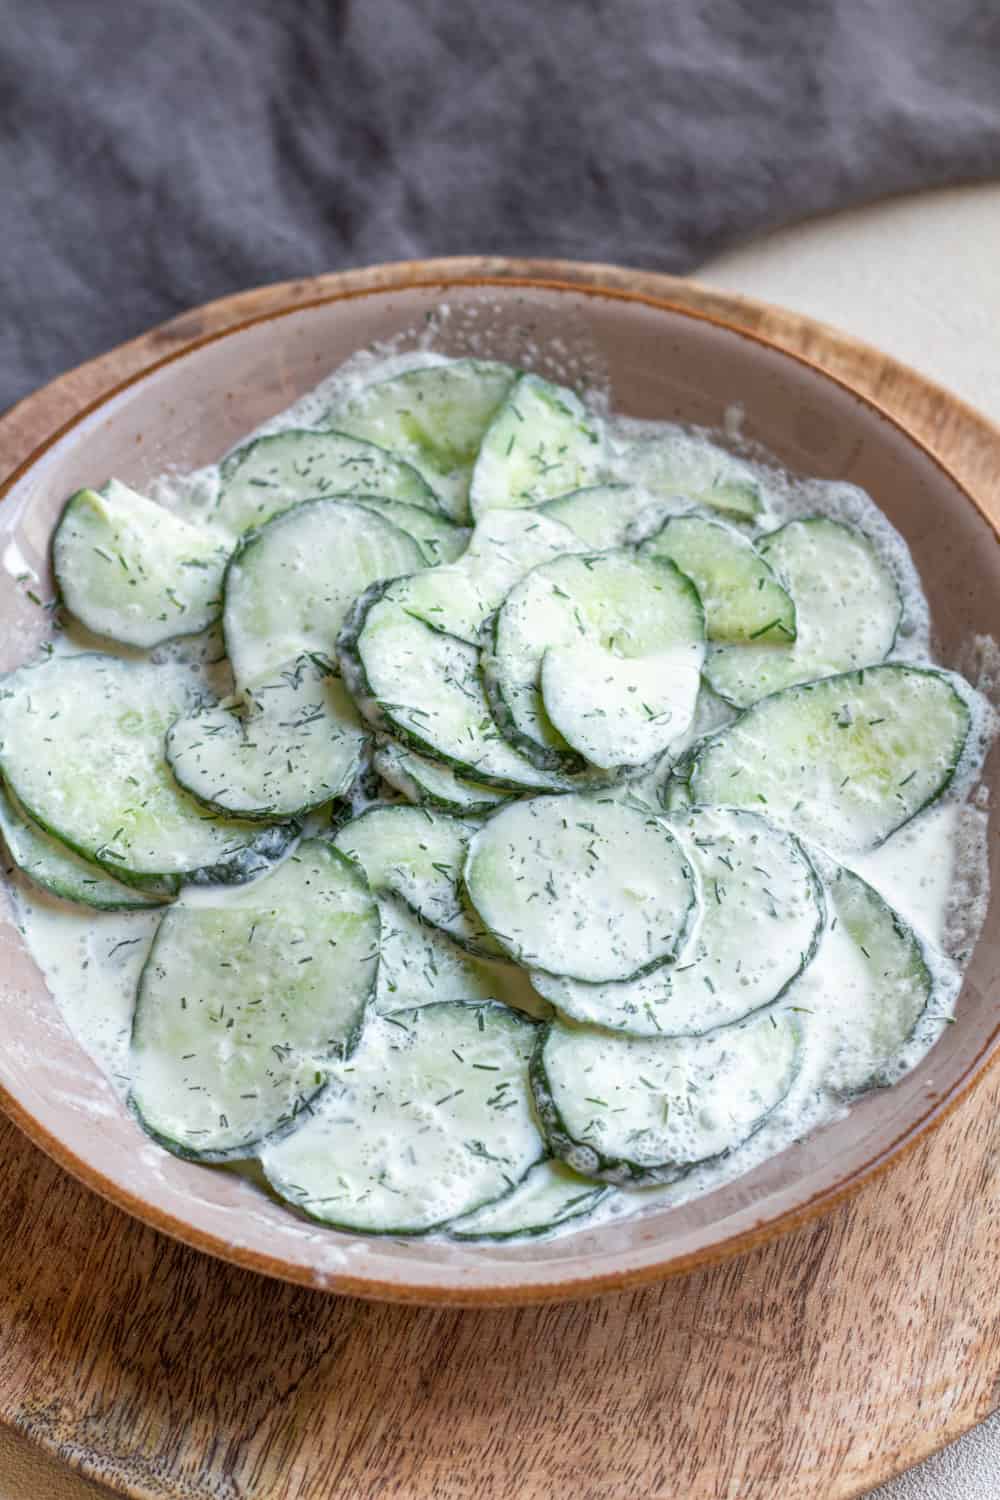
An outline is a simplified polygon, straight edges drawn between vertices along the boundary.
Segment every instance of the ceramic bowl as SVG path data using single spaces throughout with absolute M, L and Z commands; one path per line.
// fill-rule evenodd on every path
M 661 301 L 581 284 L 471 281 L 420 283 L 403 269 L 369 292 L 345 294 L 249 322 L 161 361 L 76 417 L 8 482 L 0 515 L 0 550 L 9 575 L 33 567 L 48 588 L 48 541 L 66 495 L 114 474 L 138 488 L 165 465 L 195 466 L 218 458 L 243 434 L 298 396 L 358 349 L 380 340 L 509 358 L 553 376 L 580 375 L 609 384 L 616 408 L 630 415 L 724 426 L 735 421 L 793 471 L 851 481 L 867 489 L 909 543 L 929 596 L 940 660 L 966 669 L 975 636 L 1000 637 L 1000 548 L 987 521 L 961 486 L 893 420 L 815 367 L 746 334 Z M 200 1249 L 275 1276 L 368 1297 L 420 1302 L 507 1303 L 589 1295 L 704 1265 L 792 1227 L 856 1187 L 935 1122 L 982 1068 L 997 1039 L 995 998 L 1000 961 L 1000 895 L 995 894 L 950 1027 L 926 1060 L 894 1089 L 870 1094 L 840 1119 L 750 1173 L 693 1202 L 554 1239 L 513 1245 L 465 1245 L 431 1237 L 401 1242 L 337 1233 L 299 1220 L 238 1176 L 175 1159 L 147 1139 L 64 1026 L 4 904 L 0 919 L 4 979 L 0 992 L 0 1098 L 30 1136 L 82 1181 L 150 1224 Z M 43 636 L 45 616 L 8 575 L 0 583 L 3 670 L 26 658 Z M 994 750 L 985 778 L 995 784 L 1000 758 Z

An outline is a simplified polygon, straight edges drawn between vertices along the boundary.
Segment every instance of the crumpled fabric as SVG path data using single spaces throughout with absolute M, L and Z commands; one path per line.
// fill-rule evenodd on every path
M 1000 4 L 989 0 L 440 0 L 9 0 L 0 29 L 0 106 L 2 110 L 0 295 L 6 324 L 0 407 L 61 371 L 195 304 L 255 284 L 392 259 L 466 253 L 561 256 L 685 272 L 712 254 L 771 227 L 889 193 L 1000 175 Z

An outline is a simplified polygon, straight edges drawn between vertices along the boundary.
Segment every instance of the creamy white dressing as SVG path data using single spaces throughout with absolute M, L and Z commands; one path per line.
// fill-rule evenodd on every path
M 899 1075 L 920 1061 L 948 1023 L 967 961 L 984 918 L 988 888 L 985 855 L 986 808 L 982 796 L 968 800 L 993 730 L 993 714 L 985 701 L 976 697 L 974 744 L 952 790 L 873 851 L 844 862 L 880 892 L 917 934 L 936 982 L 932 1003 L 890 1069 Z M 860 1030 L 872 981 L 857 948 L 843 929 L 827 924 L 816 955 L 781 1003 L 800 1013 L 803 1032 L 801 1064 L 790 1092 L 751 1138 L 723 1159 L 698 1167 L 670 1187 L 613 1190 L 603 1195 L 590 1216 L 551 1231 L 568 1235 L 582 1224 L 635 1213 L 651 1204 L 678 1204 L 732 1180 L 844 1112 L 845 1102 L 823 1085 L 832 1060 Z M 77 907 L 40 892 L 15 875 L 10 889 L 20 928 L 70 1031 L 123 1098 L 128 1091 L 129 1039 L 135 986 L 162 913 L 157 910 L 109 914 Z M 906 544 L 869 498 L 853 485 L 789 477 L 747 450 L 742 461 L 758 482 L 767 507 L 758 524 L 770 530 L 793 517 L 820 514 L 862 527 L 896 578 L 903 601 L 903 617 L 891 660 L 930 662 L 930 623 L 926 602 Z M 255 436 L 296 427 L 320 427 L 333 404 L 372 382 L 443 359 L 428 348 L 402 354 L 361 352 L 312 391 L 260 427 Z M 204 521 L 219 489 L 217 465 L 190 474 L 163 474 L 147 491 L 160 503 L 191 522 Z M 232 687 L 216 632 L 159 648 L 153 658 L 180 660 L 220 697 Z M 612 457 L 640 437 L 663 435 L 669 425 L 609 419 L 608 440 Z M 726 706 L 702 693 L 693 730 L 698 734 L 732 716 Z M 109 647 L 73 629 L 55 639 L 57 653 Z M 18 578 L 34 574 L 12 540 L 3 553 L 4 570 Z M 739 442 L 742 408 L 728 411 L 725 430 L 732 441 Z M 186 905 L 212 900 L 211 892 L 189 889 L 179 899 Z M 646 796 L 658 780 L 655 775 L 640 782 Z

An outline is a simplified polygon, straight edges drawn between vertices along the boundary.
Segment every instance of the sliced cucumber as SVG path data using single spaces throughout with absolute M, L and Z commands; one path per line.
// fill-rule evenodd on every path
M 692 503 L 705 506 L 740 520 L 753 521 L 763 509 L 760 477 L 746 461 L 706 440 L 702 434 L 695 434 L 676 428 L 665 436 L 643 437 L 617 445 L 607 464 L 612 476 L 671 499 L 681 497 Z
M 711 652 L 706 663 L 706 676 L 715 692 L 741 708 L 788 685 L 882 662 L 893 648 L 902 609 L 897 582 L 866 537 L 852 528 L 821 516 L 790 523 L 758 542 L 758 550 L 787 585 L 796 602 L 797 634 L 792 644 L 722 646 Z
M 503 1005 L 446 1002 L 371 1020 L 350 1062 L 337 1069 L 331 1087 L 313 1119 L 285 1140 L 262 1150 L 260 1163 L 271 1185 L 285 1199 L 313 1217 L 332 1225 L 374 1233 L 423 1233 L 469 1213 L 512 1189 L 543 1153 L 531 1108 L 527 1067 L 537 1027 Z
M 380 444 L 403 457 L 422 474 L 453 519 L 463 524 L 468 518 L 469 480 L 483 436 L 517 376 L 508 365 L 469 359 L 429 365 L 369 386 L 333 412 L 336 427 Z
M 113 879 L 97 866 L 83 859 L 48 835 L 28 818 L 12 793 L 0 787 L 0 827 L 11 863 L 35 884 L 61 899 L 100 910 L 119 911 L 150 908 L 162 904 L 162 900 L 129 887 Z
M 347 792 L 357 778 L 370 739 L 347 692 L 326 659 L 316 655 L 298 657 L 273 678 L 246 688 L 243 699 L 232 699 L 174 722 L 164 742 L 167 760 L 179 784 L 201 802 L 224 815 L 272 821 L 307 811 Z
M 872 1086 L 883 1086 L 896 1080 L 887 1074 L 887 1063 L 897 1057 L 927 1009 L 935 987 L 919 940 L 911 929 L 875 889 L 853 872 L 840 868 L 830 882 L 829 891 L 834 919 L 855 948 L 864 996 L 863 1004 L 850 1010 L 850 1027 L 845 1027 L 837 1051 L 824 1077 L 828 1086 L 848 1095 Z
M 686 933 L 696 900 L 694 873 L 679 844 L 660 819 L 627 802 L 604 797 L 569 794 L 515 802 L 493 815 L 471 839 L 464 878 L 470 899 L 485 924 L 514 958 L 531 967 L 591 982 L 630 979 L 673 958 Z
M 449 1233 L 459 1240 L 502 1240 L 523 1236 L 535 1237 L 546 1233 L 569 1221 L 589 1215 L 613 1190 L 583 1177 L 561 1162 L 547 1160 L 536 1165 L 512 1191 L 452 1225 Z
M 761 642 L 786 645 L 796 637 L 796 609 L 791 597 L 778 581 L 767 562 L 741 533 L 722 523 L 692 515 L 674 517 L 640 547 L 640 554 L 668 558 L 695 584 L 704 608 L 707 637 L 714 642 Z
M 724 1156 L 746 1141 L 788 1094 L 799 1066 L 800 1032 L 795 1016 L 769 1013 L 700 1037 L 656 1040 L 622 1037 L 556 1020 L 545 1029 L 532 1062 L 532 1080 L 539 1116 L 552 1151 L 577 1171 L 612 1182 L 648 1183 L 673 1181 L 698 1164 Z
M 531 568 L 567 553 L 582 551 L 582 544 L 573 532 L 555 521 L 530 513 L 514 511 L 488 512 L 474 527 L 468 548 L 458 562 L 449 567 L 418 573 L 399 585 L 398 597 L 408 611 L 431 626 L 479 646 L 484 623 L 511 589 Z
M 603 442 L 600 427 L 574 392 L 527 373 L 515 384 L 485 433 L 475 465 L 469 493 L 472 512 L 477 519 L 489 510 L 533 507 L 550 498 L 580 488 L 595 479 L 603 458 Z
M 459 777 L 449 768 L 387 740 L 376 750 L 373 763 L 376 771 L 387 783 L 413 803 L 460 815 L 484 815 L 507 800 L 510 794 L 484 784 L 467 781 Z
M 423 509 L 415 505 L 365 496 L 358 498 L 357 503 L 378 514 L 409 535 L 418 543 L 428 567 L 454 563 L 463 556 L 467 548 L 471 534 L 470 529 L 456 524 L 440 514 Z
M 411 573 L 424 565 L 420 548 L 413 538 L 362 505 L 317 499 L 280 514 L 247 538 L 232 557 L 225 576 L 224 631 L 227 651 L 238 686 L 262 680 L 281 670 L 288 661 L 308 652 L 331 653 L 343 620 L 354 599 L 375 580 Z
M 625 484 L 603 484 L 590 486 L 546 501 L 538 509 L 538 513 L 566 525 L 591 548 L 598 551 L 616 549 L 626 545 L 635 526 L 642 528 L 645 517 L 652 514 L 659 520 L 665 508 L 646 488 Z
M 546 768 L 572 770 L 575 763 L 566 748 L 602 768 L 642 765 L 687 731 L 694 711 L 704 653 L 704 626 L 701 605 L 693 585 L 670 562 L 622 551 L 564 557 L 533 570 L 512 590 L 497 613 L 484 672 L 490 706 L 499 729 L 522 753 Z
M 263 524 L 273 516 L 305 500 L 350 495 L 400 502 L 434 512 L 439 506 L 429 486 L 412 466 L 372 443 L 335 431 L 288 430 L 253 440 L 230 455 L 221 465 L 219 494 L 213 518 L 235 535 Z
M 699 877 L 701 918 L 676 961 L 628 983 L 597 985 L 535 973 L 531 982 L 565 1016 L 639 1036 L 693 1036 L 736 1022 L 780 997 L 813 959 L 823 929 L 822 891 L 809 859 L 796 838 L 752 812 L 703 807 L 672 815 L 667 824 L 682 844 Z
M 214 817 L 178 787 L 163 756 L 164 738 L 169 725 L 194 707 L 195 681 L 183 667 L 132 662 L 91 653 L 51 658 L 41 665 L 21 668 L 0 681 L 0 769 L 29 816 L 70 849 L 105 868 L 121 880 L 170 894 L 187 882 L 240 882 L 251 878 L 286 848 L 295 831 L 293 824 L 270 828 Z
M 553 788 L 562 785 L 560 779 L 533 765 L 502 740 L 490 714 L 480 675 L 480 655 L 475 645 L 435 629 L 409 612 L 410 580 L 375 585 L 357 600 L 338 639 L 338 658 L 345 682 L 366 720 L 413 748 L 445 763 L 464 778 L 515 791 Z
M 399 897 L 429 923 L 447 934 L 453 941 L 472 952 L 502 957 L 504 952 L 467 901 L 460 883 L 469 843 L 477 825 L 423 808 L 395 804 L 370 808 L 338 830 L 334 845 L 363 868 L 370 886 L 377 893 L 388 892 Z
M 177 905 L 163 918 L 140 980 L 132 1035 L 130 1103 L 146 1129 L 174 1153 L 210 1161 L 246 1155 L 260 1141 L 299 1124 L 326 1083 L 329 1065 L 352 1051 L 375 986 L 379 939 L 378 912 L 360 871 L 327 844 L 307 841 L 269 877 L 211 904 Z
M 695 801 L 753 808 L 837 853 L 874 848 L 942 793 L 952 778 L 967 741 L 971 719 L 969 708 L 946 673 L 889 663 L 791 687 L 760 701 L 704 744 L 695 757 L 689 784 Z
M 229 551 L 217 536 L 203 531 L 113 479 L 100 491 L 80 490 L 67 502 L 52 539 L 53 572 L 65 607 L 93 633 L 129 645 L 147 649 L 173 637 L 200 633 L 220 614 L 222 606 L 222 577 Z
M 381 950 L 375 1006 L 383 1014 L 445 1000 L 497 1000 L 534 1016 L 551 1015 L 551 1008 L 532 990 L 522 969 L 507 962 L 492 962 L 469 954 L 397 897 L 383 892 L 378 897 L 381 927 Z

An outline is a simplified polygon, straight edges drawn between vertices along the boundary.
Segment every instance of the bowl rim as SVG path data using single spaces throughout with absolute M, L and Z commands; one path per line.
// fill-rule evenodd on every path
M 805 1201 L 699 1249 L 664 1257 L 653 1247 L 640 1265 L 591 1273 L 553 1272 L 553 1279 L 481 1281 L 477 1284 L 399 1280 L 346 1272 L 325 1273 L 320 1284 L 310 1268 L 229 1241 L 157 1206 L 78 1156 L 69 1143 L 40 1123 L 0 1080 L 0 1107 L 30 1140 L 80 1183 L 149 1227 L 199 1251 L 248 1270 L 310 1288 L 374 1301 L 426 1306 L 497 1307 L 577 1300 L 628 1290 L 717 1265 L 783 1237 L 833 1210 L 897 1163 L 968 1097 L 1000 1055 L 1000 1014 L 991 1031 L 948 1092 L 931 1100 L 918 1116 L 849 1175 L 815 1192 Z M 333 290 L 238 320 L 192 339 L 139 368 L 75 410 L 8 474 L 0 486 L 0 503 L 52 449 L 94 413 L 165 368 L 209 346 L 254 327 L 341 302 L 406 291 L 485 287 L 555 292 L 641 305 L 710 325 L 800 365 L 847 394 L 892 428 L 937 468 L 1000 540 L 1000 524 L 935 451 L 880 403 L 816 361 L 721 315 L 652 293 L 585 278 L 610 269 L 626 280 L 633 275 L 645 285 L 659 274 L 580 262 L 487 260 L 491 272 L 471 271 L 472 259 L 457 257 L 429 261 L 399 262 L 368 269 L 377 279 L 356 285 L 357 272 L 346 271 L 322 278 Z M 970 414 L 1000 444 L 1000 428 L 950 393 L 947 400 Z M 746 297 L 737 299 L 751 307 L 764 305 Z M 503 274 L 504 265 L 516 266 L 516 274 Z M 522 268 L 536 268 L 540 274 L 522 274 Z M 661 275 L 668 290 L 675 278 Z M 180 316 L 186 319 L 202 310 L 195 308 Z M 918 376 L 926 388 L 935 383 Z

